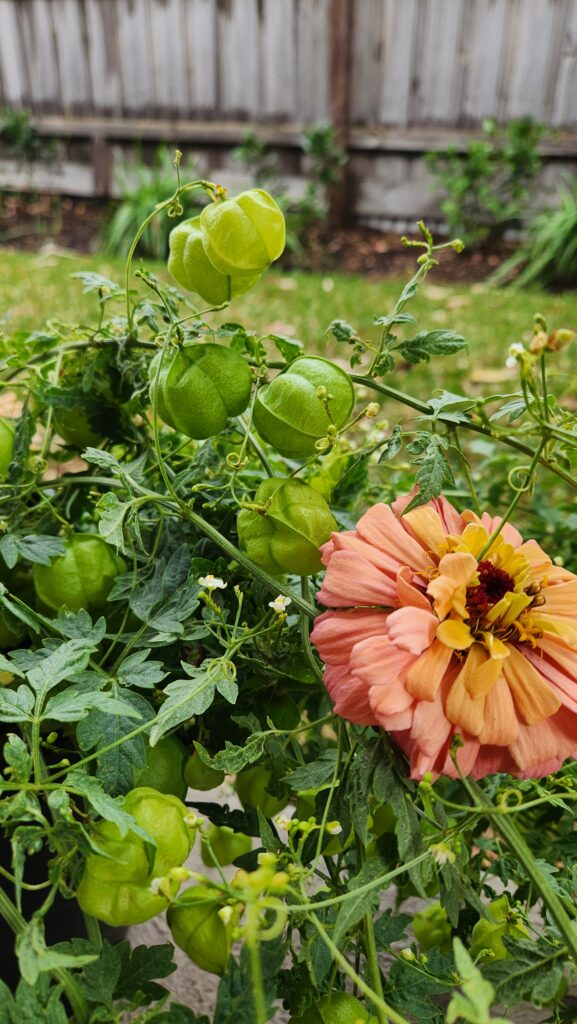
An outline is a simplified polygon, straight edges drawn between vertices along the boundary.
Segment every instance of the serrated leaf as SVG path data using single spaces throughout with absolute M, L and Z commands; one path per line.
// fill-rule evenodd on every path
M 124 540 L 123 529 L 124 519 L 131 507 L 131 502 L 121 502 L 114 492 L 106 492 L 99 500 L 96 506 L 99 515 L 98 528 L 99 534 L 117 548 L 124 551 Z
M 145 831 L 135 824 L 133 817 L 123 810 L 120 802 L 105 792 L 99 779 L 89 775 L 81 769 L 71 769 L 66 776 L 66 785 L 82 794 L 87 800 L 97 815 L 116 824 L 122 837 L 126 835 L 129 831 L 133 831 L 145 839 L 149 839 Z
M 135 773 L 143 768 L 146 760 L 146 741 L 143 735 L 129 736 L 138 725 L 154 720 L 154 710 L 145 698 L 129 690 L 124 690 L 117 698 L 119 704 L 125 708 L 124 713 L 108 714 L 105 710 L 93 709 L 77 726 L 77 740 L 82 751 L 95 749 L 99 751 L 97 761 L 97 776 L 108 793 L 117 794 L 127 792 L 134 783 Z
M 368 913 L 373 913 L 379 902 L 380 896 L 379 886 L 375 886 L 375 888 L 361 894 L 355 898 L 344 901 L 339 907 L 332 936 L 333 942 L 340 948 L 345 935 L 352 928 Z M 354 890 L 387 874 L 387 864 L 379 857 L 371 857 L 359 872 L 349 880 L 347 888 L 350 892 Z
M 118 680 L 121 685 L 128 687 L 133 686 L 150 689 L 156 686 L 165 679 L 168 674 L 163 668 L 161 661 L 148 661 L 150 650 L 143 650 L 132 654 L 122 662 L 118 670 Z
M 335 750 L 325 750 L 317 760 L 298 767 L 289 775 L 284 778 L 290 789 L 294 792 L 318 788 L 331 779 L 334 773 L 337 755 Z
M 203 763 L 216 769 L 221 770 L 228 774 L 234 774 L 240 771 L 248 765 L 253 764 L 261 758 L 264 751 L 265 744 L 271 733 L 255 733 L 249 737 L 243 745 L 235 745 L 226 740 L 225 750 L 218 751 L 212 758 L 208 752 L 198 741 L 194 741 L 194 745 Z
M 92 652 L 96 649 L 96 645 L 83 639 L 67 641 L 46 658 L 36 659 L 35 667 L 28 672 L 28 681 L 39 695 L 43 695 L 60 683 L 86 668 Z
M 30 689 L 24 685 L 20 685 L 17 690 L 0 688 L 0 721 L 8 723 L 13 723 L 31 721 L 33 717 L 33 711 L 35 700 L 34 695 Z
M 13 568 L 20 558 L 35 564 L 49 565 L 53 559 L 65 553 L 65 545 L 61 538 L 52 536 L 32 535 L 27 535 L 23 537 L 5 534 L 0 542 L 0 551 L 8 567 Z
M 378 460 L 378 464 L 381 464 L 394 458 L 399 452 L 402 446 L 402 430 L 400 426 L 396 424 L 390 436 L 381 448 Z
M 183 662 L 183 668 L 189 673 L 189 677 L 177 680 L 168 684 L 163 691 L 167 698 L 158 713 L 150 734 L 150 742 L 153 747 L 161 737 L 195 715 L 199 715 L 205 712 L 213 703 L 216 691 L 216 683 L 204 666 L 205 662 L 198 668 L 194 668 Z
M 71 274 L 70 278 L 81 280 L 85 286 L 83 290 L 86 293 L 103 289 L 109 293 L 124 294 L 116 283 L 97 273 L 90 271 L 79 271 Z
M 448 447 L 448 442 L 446 438 L 437 434 L 426 435 L 426 447 L 420 450 L 420 437 L 408 447 L 408 451 L 418 456 L 413 460 L 419 467 L 415 479 L 418 490 L 404 510 L 403 515 L 428 502 L 432 498 L 439 497 L 446 485 L 454 485 L 454 480 L 451 468 L 445 454 Z
M 116 699 L 111 693 L 93 692 L 76 692 L 73 685 L 65 691 L 50 699 L 47 703 L 43 713 L 43 718 L 53 718 L 60 722 L 68 722 L 79 721 L 86 717 L 91 710 L 97 710 L 106 715 L 124 716 L 134 719 L 141 719 L 140 714 L 134 709 L 128 707 L 126 701 Z
M 174 962 L 174 947 L 170 942 L 151 946 L 142 945 L 131 948 L 127 942 L 122 944 L 124 951 L 122 972 L 114 993 L 116 999 L 129 999 L 139 993 L 143 993 L 147 998 L 151 1000 L 160 998 L 165 991 L 156 983 L 156 979 L 167 977 L 175 971 L 177 966 Z
M 454 332 L 445 330 L 436 330 L 428 332 L 421 332 L 412 339 L 398 343 L 395 347 L 407 362 L 414 364 L 421 362 L 429 362 L 432 356 L 453 354 L 466 348 L 467 344 L 464 338 Z
M 287 336 L 278 334 L 267 335 L 274 343 L 276 347 L 288 364 L 303 354 L 304 348 L 303 344 L 300 340 L 291 338 Z

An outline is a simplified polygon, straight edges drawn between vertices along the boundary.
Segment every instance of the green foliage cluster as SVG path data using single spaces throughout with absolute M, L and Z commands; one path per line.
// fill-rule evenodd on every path
M 503 130 L 492 120 L 486 120 L 483 125 L 484 138 L 469 141 L 463 153 L 454 145 L 441 152 L 428 153 L 426 157 L 427 166 L 435 173 L 438 185 L 447 193 L 440 207 L 447 220 L 451 235 L 458 235 L 466 244 L 477 245 L 500 238 L 510 227 L 519 227 L 526 217 L 530 188 L 541 167 L 538 144 L 546 128 L 528 116 L 511 122 Z
M 501 284 L 510 278 L 516 288 L 538 287 L 575 289 L 577 281 L 577 179 L 573 179 L 560 186 L 557 195 L 559 205 L 555 208 L 542 210 L 529 223 L 526 239 L 512 256 L 501 266 L 492 279 L 495 284 Z
M 25 110 L 14 110 L 9 108 L 0 111 L 0 140 L 6 144 L 10 153 L 18 159 L 24 162 L 30 162 L 49 159 L 54 151 L 54 143 L 44 137 L 32 123 L 31 114 Z
M 252 329 L 214 308 L 204 309 L 142 268 L 133 277 L 129 260 L 123 285 L 91 271 L 76 274 L 94 303 L 94 317 L 75 324 L 54 319 L 0 338 L 0 381 L 20 399 L 1 487 L 0 604 L 18 638 L 6 640 L 0 660 L 0 824 L 9 854 L 0 865 L 0 915 L 11 929 L 21 980 L 15 992 L 0 982 L 0 1021 L 57 1024 L 266 1024 L 284 1006 L 294 1020 L 326 1021 L 333 1000 L 344 1024 L 360 1019 L 386 1024 L 489 1023 L 494 1005 L 517 1006 L 525 999 L 548 1009 L 554 1024 L 570 1019 L 568 988 L 577 958 L 574 926 L 577 867 L 574 763 L 542 781 L 492 776 L 481 786 L 468 779 L 411 782 L 405 761 L 388 736 L 335 718 L 308 635 L 320 576 L 315 565 L 274 575 L 239 544 L 239 514 L 250 513 L 269 523 L 273 539 L 302 553 L 303 530 L 292 500 L 256 500 L 271 477 L 315 491 L 344 530 L 369 506 L 419 487 L 413 506 L 445 493 L 459 508 L 483 506 L 529 524 L 536 539 L 563 541 L 559 554 L 577 568 L 563 519 L 577 485 L 577 419 L 552 393 L 549 372 L 562 337 L 538 318 L 533 347 L 517 352 L 519 379 L 510 391 L 481 398 L 445 389 L 424 400 L 395 387 L 422 363 L 439 367 L 467 344 L 458 332 L 416 325 L 413 303 L 439 253 L 424 224 L 416 270 L 391 309 L 375 318 L 376 338 L 339 317 L 338 294 L 329 330 L 341 354 L 333 379 L 345 377 L 356 398 L 303 458 L 282 456 L 274 435 L 254 428 L 257 397 L 277 371 L 285 375 L 308 350 L 300 338 Z M 196 964 L 221 976 L 212 1021 L 173 1001 L 163 982 L 175 969 L 172 944 L 146 948 L 106 942 L 99 931 L 97 897 L 79 935 L 55 944 L 48 938 L 50 917 L 87 888 L 86 864 L 113 925 L 134 916 L 129 897 L 167 907 L 174 938 Z M 226 347 L 249 367 L 252 385 L 244 409 L 213 436 L 196 439 L 162 420 L 162 360 L 207 344 Z M 84 566 L 82 585 L 91 590 L 91 607 L 46 606 L 33 581 L 60 581 L 71 534 L 93 535 L 109 552 L 116 576 L 105 594 Z M 159 816 L 148 827 L 142 803 L 169 808 L 215 869 L 200 880 L 182 864 L 186 851 L 168 862 Z M 179 785 L 184 749 L 193 757 L 183 772 L 202 781 L 201 799 L 151 796 L 153 752 L 166 740 L 176 740 L 174 767 Z M 100 434 L 98 445 L 56 432 L 62 407 Z M 222 201 L 213 184 L 195 181 L 171 194 L 161 208 L 175 210 L 192 187 Z M 219 871 L 230 852 L 230 835 L 252 838 L 252 849 L 235 856 L 236 875 Z M 414 894 L 438 909 L 414 927 L 403 902 Z M 121 879 L 123 899 L 112 911 L 107 885 Z M 314 396 L 330 414 L 331 392 L 321 383 Z M 39 857 L 47 864 L 41 882 L 29 881 Z M 297 429 L 298 403 L 286 416 L 286 430 Z M 218 362 L 207 368 L 209 380 L 222 381 Z M 229 780 L 221 794 L 210 793 L 224 772 Z M 387 399 L 392 410 L 386 423 L 378 403 Z

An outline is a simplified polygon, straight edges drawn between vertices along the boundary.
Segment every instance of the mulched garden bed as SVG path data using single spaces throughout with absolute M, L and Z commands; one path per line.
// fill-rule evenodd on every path
M 5 193 L 0 195 L 0 246 L 34 252 L 47 243 L 82 252 L 95 252 L 99 249 L 103 226 L 112 209 L 112 203 L 105 199 Z M 402 247 L 399 234 L 378 231 L 373 228 L 359 226 L 333 232 L 328 236 L 323 225 L 311 232 L 305 249 L 297 255 L 289 253 L 284 259 L 285 266 L 315 271 L 342 271 L 377 278 L 403 278 L 414 271 L 415 251 Z M 513 244 L 501 241 L 493 246 L 464 252 L 458 256 L 450 249 L 440 253 L 440 265 L 436 273 L 436 280 L 451 283 L 471 283 L 485 280 L 513 250 Z

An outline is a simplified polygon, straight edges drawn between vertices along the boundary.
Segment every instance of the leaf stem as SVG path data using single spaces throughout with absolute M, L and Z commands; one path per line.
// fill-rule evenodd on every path
M 548 876 L 542 869 L 514 821 L 507 816 L 502 815 L 478 783 L 470 778 L 463 778 L 463 785 L 473 800 L 491 812 L 491 819 L 495 827 L 522 865 L 530 881 L 535 885 L 560 932 L 564 939 L 571 957 L 577 964 L 577 927 L 568 915 Z
M 387 1004 L 381 996 L 376 994 L 358 973 L 354 969 L 336 946 L 315 914 L 309 913 L 308 918 L 331 953 L 334 960 L 354 983 L 367 999 L 380 1013 L 380 1021 L 384 1020 L 385 1024 L 411 1024 L 408 1020 Z

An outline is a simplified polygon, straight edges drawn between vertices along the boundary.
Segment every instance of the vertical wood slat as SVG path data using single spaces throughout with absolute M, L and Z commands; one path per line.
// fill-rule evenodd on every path
M 149 72 L 153 78 L 154 88 L 154 107 L 161 115 L 176 116 L 187 116 L 189 108 L 186 44 L 182 29 L 180 0 L 149 0 L 150 35 L 152 62 Z
M 0 102 L 38 112 L 78 113 L 121 116 L 264 120 L 315 121 L 331 117 L 330 32 L 332 0 L 0 0 Z M 354 12 L 351 112 L 353 124 L 397 126 L 440 124 L 448 128 L 476 124 L 488 115 L 503 121 L 526 113 L 560 126 L 573 126 L 577 118 L 577 0 L 351 0 Z
M 122 116 L 122 59 L 119 46 L 116 0 L 111 0 L 104 4 L 99 0 L 85 0 L 86 22 L 86 31 L 88 42 L 87 62 L 92 86 L 93 103 L 91 113 L 115 116 Z
M 467 69 L 461 98 L 459 119 L 467 123 L 481 121 L 487 117 L 496 115 L 498 89 L 501 61 L 501 44 L 504 34 L 509 0 L 476 0 L 472 5 L 472 15 L 470 23 L 470 35 L 466 52 Z
M 117 10 L 119 65 L 120 77 L 122 88 L 122 112 L 127 115 L 154 116 L 156 101 L 154 89 L 154 78 L 150 71 L 153 64 L 149 0 L 113 0 Z
M 517 19 L 513 30 L 511 48 L 515 50 L 515 60 L 511 62 L 511 74 L 509 80 L 509 95 L 503 108 L 502 120 L 523 116 L 529 109 L 537 119 L 543 119 L 546 115 L 544 104 L 548 66 L 554 55 L 551 44 L 555 42 L 555 16 L 560 7 L 558 0 L 545 0 L 537 4 L 521 3 L 517 9 Z
M 262 92 L 261 113 L 266 118 L 284 120 L 290 120 L 296 108 L 296 55 L 295 51 L 296 33 L 294 0 L 275 0 L 274 4 L 262 3 L 259 10 L 261 42 L 260 52 L 261 66 L 261 84 Z
M 217 50 L 216 8 L 213 0 L 183 0 L 184 34 L 188 57 L 187 66 L 188 84 L 190 99 L 190 115 L 202 117 L 219 107 L 216 54 Z
M 20 35 L 23 45 L 23 56 L 26 64 L 28 93 L 24 98 L 24 104 L 34 111 L 41 111 L 51 107 L 62 108 L 58 72 L 58 62 L 54 46 L 53 27 L 51 16 L 51 7 L 42 0 L 29 0 L 24 4 L 16 4 L 16 16 Z
M 12 0 L 0 0 L 0 94 L 3 105 L 24 106 L 26 92 L 25 75 L 25 60 L 20 48 L 20 43 L 16 15 L 16 8 Z
M 300 0 L 297 4 L 295 28 L 296 36 L 296 53 L 295 120 L 299 123 L 310 123 L 329 120 L 330 112 L 328 30 L 330 13 L 329 0 L 317 0 L 313 2 Z
M 245 0 L 241 3 L 230 0 L 216 0 L 217 18 L 217 32 L 216 59 L 218 67 L 219 93 L 219 112 L 228 116 L 245 119 L 258 118 L 261 113 L 260 62 L 260 25 L 258 0 Z
M 571 0 L 564 27 L 562 46 L 559 56 L 559 65 L 556 70 L 554 95 L 552 105 L 551 123 L 556 126 L 567 125 L 574 127 L 577 120 L 577 6 Z
M 83 112 L 91 107 L 92 101 L 88 62 L 85 46 L 85 38 L 83 22 L 83 9 L 76 0 L 52 0 L 52 11 L 55 45 L 59 70 L 61 103 L 65 113 Z

